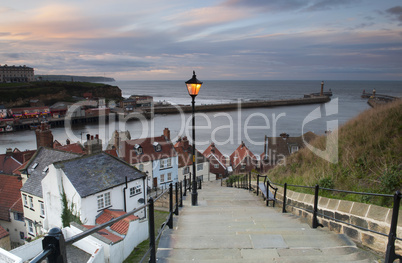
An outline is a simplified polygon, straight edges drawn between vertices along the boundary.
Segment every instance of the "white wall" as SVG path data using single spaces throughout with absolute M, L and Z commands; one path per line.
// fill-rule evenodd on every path
M 90 196 L 83 198 L 77 193 L 74 187 L 61 169 L 57 169 L 52 165 L 51 165 L 47 176 L 42 181 L 42 188 L 45 200 L 46 218 L 46 229 L 50 229 L 54 227 L 62 227 L 61 215 L 63 209 L 61 199 L 62 199 L 61 194 L 63 190 L 63 187 L 71 210 L 71 205 L 73 202 L 73 213 L 80 216 L 81 223 L 92 225 L 95 225 L 96 216 L 102 211 L 102 209 L 98 210 L 97 199 L 98 195 L 110 192 L 111 202 L 111 206 L 106 208 L 124 210 L 124 194 L 123 189 L 126 185 L 124 184 L 120 185 L 108 190 L 100 192 Z M 146 202 L 146 197 L 144 197 L 146 186 L 142 178 L 127 183 L 127 188 L 125 195 L 126 197 L 126 211 L 130 211 L 142 205 L 137 201 L 142 197 Z M 141 185 L 142 193 L 131 197 L 130 196 L 130 188 L 138 185 Z M 141 218 L 145 216 L 144 210 L 134 214 Z
M 12 253 L 1 248 L 0 249 L 0 262 L 15 263 L 23 263 L 24 261 L 19 257 L 13 254 Z
M 91 255 L 90 259 L 86 262 L 89 263 L 104 263 L 105 261 L 104 249 L 102 245 L 100 243 L 90 239 L 90 238 L 86 237 L 86 238 L 80 240 L 74 243 L 73 245 Z M 81 233 L 71 229 L 70 227 L 67 227 L 62 229 L 63 233 L 65 239 L 69 238 L 79 233 Z
M 9 252 L 13 254 L 16 256 L 21 258 L 24 262 L 29 260 L 35 257 L 36 256 L 43 250 L 42 243 L 43 238 L 40 238 L 24 245 L 14 249 Z
M 62 224 L 61 215 L 63 210 L 62 203 L 62 198 L 61 193 L 63 192 L 62 183 L 62 171 L 55 168 L 54 165 L 50 165 L 49 168 L 48 173 L 42 181 L 42 191 L 44 199 L 45 209 L 45 220 L 44 229 L 48 230 L 54 227 L 62 228 Z

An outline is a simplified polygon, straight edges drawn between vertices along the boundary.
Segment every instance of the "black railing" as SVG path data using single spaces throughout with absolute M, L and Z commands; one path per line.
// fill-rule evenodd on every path
M 272 183 L 267 177 L 257 174 L 257 183 L 256 194 L 258 197 L 259 191 L 260 178 L 264 178 L 264 184 L 267 190 L 267 198 L 269 189 L 277 189 L 272 185 L 275 185 L 283 187 L 283 200 L 276 200 L 276 190 L 274 200 L 282 203 L 282 213 L 286 213 L 286 207 L 289 206 L 308 212 L 312 214 L 312 228 L 323 227 L 323 226 L 318 219 L 319 216 L 333 221 L 351 226 L 359 229 L 383 236 L 388 237 L 388 242 L 385 257 L 385 263 L 390 263 L 398 259 L 402 262 L 402 256 L 395 253 L 395 241 L 397 240 L 402 241 L 402 238 L 397 237 L 397 228 L 400 203 L 402 196 L 401 192 L 397 191 L 394 195 L 351 191 L 326 188 L 320 188 L 319 185 L 312 186 L 292 185 L 287 183 L 283 184 Z M 389 233 L 383 233 L 370 229 L 346 222 L 319 212 L 318 211 L 318 202 L 320 190 L 351 194 L 382 197 L 389 198 L 393 198 L 393 203 L 392 216 Z M 312 206 L 307 208 L 294 205 L 287 200 L 287 188 L 289 187 L 311 189 L 314 193 L 314 201 Z M 252 190 L 251 177 L 251 173 L 248 175 L 238 175 L 232 176 L 226 180 L 226 187 L 236 187 Z
M 173 228 L 173 214 L 178 215 L 179 211 L 178 207 L 182 206 L 183 192 L 181 188 L 182 186 L 181 182 L 179 183 L 175 183 L 175 195 L 176 193 L 175 203 L 173 203 L 173 184 L 171 183 L 167 189 L 154 199 L 151 195 L 147 203 L 121 216 L 83 232 L 65 240 L 61 229 L 57 228 L 52 228 L 42 241 L 43 251 L 30 261 L 30 263 L 36 263 L 41 261 L 47 259 L 49 263 L 67 263 L 66 245 L 70 245 L 111 225 L 139 211 L 148 207 L 149 247 L 140 262 L 143 262 L 149 255 L 149 262 L 156 263 L 156 243 L 159 239 L 166 225 L 171 229 Z M 163 195 L 169 192 L 169 214 L 166 221 L 162 225 L 156 238 L 155 236 L 155 226 L 154 203 L 163 196 Z
M 400 202 L 402 195 L 400 191 L 398 191 L 393 195 L 373 193 L 359 192 L 350 191 L 326 188 L 320 188 L 319 185 L 314 186 L 310 186 L 292 185 L 285 183 L 282 188 L 284 188 L 282 206 L 282 212 L 285 213 L 286 211 L 286 206 L 290 206 L 313 214 L 312 223 L 312 227 L 316 228 L 319 226 L 323 227 L 323 225 L 319 223 L 318 216 L 340 223 L 355 227 L 355 228 L 388 237 L 388 244 L 387 246 L 385 263 L 395 262 L 393 260 L 399 259 L 402 263 L 402 256 L 395 253 L 395 241 L 398 240 L 402 241 L 402 238 L 397 238 L 397 227 L 399 212 Z M 393 204 L 392 216 L 390 228 L 390 233 L 383 233 L 370 229 L 347 222 L 338 219 L 327 215 L 322 213 L 318 213 L 318 199 L 320 190 L 351 194 L 392 198 L 394 199 Z M 314 201 L 313 210 L 301 207 L 294 206 L 287 201 L 287 190 L 288 186 L 298 188 L 305 188 L 314 189 Z M 278 184 L 274 185 L 282 186 L 283 185 Z

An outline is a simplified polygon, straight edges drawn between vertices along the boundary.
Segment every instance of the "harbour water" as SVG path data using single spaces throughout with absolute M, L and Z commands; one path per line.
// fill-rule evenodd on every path
M 238 111 L 197 113 L 196 122 L 196 137 L 197 149 L 202 151 L 213 141 L 223 153 L 230 154 L 237 148 L 242 141 L 256 154 L 262 153 L 264 136 L 279 136 L 283 131 L 291 136 L 299 136 L 308 131 L 312 131 L 319 135 L 323 134 L 328 130 L 333 130 L 369 107 L 366 100 L 360 97 L 363 91 L 370 92 L 374 89 L 378 93 L 402 97 L 402 81 L 325 81 L 324 90 L 332 89 L 333 95 L 331 102 L 321 105 L 320 104 L 269 108 L 241 109 L 241 101 L 269 100 L 300 98 L 307 94 L 320 91 L 321 80 L 313 81 L 211 81 L 205 80 L 200 92 L 196 99 L 196 104 L 239 103 Z M 157 115 L 151 120 L 123 120 L 106 123 L 81 125 L 69 128 L 63 127 L 52 129 L 54 139 L 64 144 L 67 138 L 73 141 L 84 141 L 88 132 L 93 135 L 98 134 L 105 144 L 109 139 L 114 130 L 129 130 L 132 138 L 161 135 L 165 127 L 170 128 L 172 141 L 176 141 L 179 136 L 187 136 L 191 139 L 191 114 L 173 115 Z M 180 104 L 189 105 L 191 101 L 183 81 L 117 81 L 109 84 L 118 86 L 122 91 L 124 98 L 134 94 L 154 96 L 154 102 L 165 101 L 174 104 Z M 0 134 L 0 153 L 4 153 L 7 148 L 17 148 L 21 150 L 36 148 L 35 131 L 21 131 L 7 134 Z

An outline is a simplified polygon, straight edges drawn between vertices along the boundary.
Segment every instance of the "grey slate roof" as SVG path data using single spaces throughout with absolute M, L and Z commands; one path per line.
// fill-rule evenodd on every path
M 30 160 L 28 165 L 27 165 L 29 177 L 21 189 L 21 191 L 39 197 L 43 198 L 41 182 L 44 177 L 48 174 L 43 172 L 46 167 L 56 162 L 76 158 L 81 156 L 81 155 L 69 152 L 62 151 L 48 148 L 40 147 L 38 151 L 35 154 Z M 37 162 L 37 167 L 33 168 L 36 164 Z
M 121 160 L 103 152 L 97 154 L 85 156 L 75 159 L 66 161 L 62 161 L 54 164 L 57 169 L 61 169 L 73 185 L 80 196 L 83 197 L 89 196 L 125 183 L 125 179 L 126 175 L 128 182 L 142 178 L 146 176 L 145 174 Z

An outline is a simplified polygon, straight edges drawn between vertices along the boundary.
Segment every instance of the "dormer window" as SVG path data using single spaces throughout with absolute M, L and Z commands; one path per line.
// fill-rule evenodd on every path
M 154 142 L 153 145 L 155 149 L 156 152 L 160 152 L 162 149 L 161 150 L 161 146 L 158 142 Z
M 139 155 L 143 153 L 143 148 L 138 144 L 137 143 L 134 147 L 134 149 L 135 149 L 137 154 Z
M 32 169 L 35 169 L 38 165 L 38 163 L 34 163 L 32 167 Z
M 43 170 L 42 172 L 44 175 L 48 172 L 49 168 L 47 165 Z

